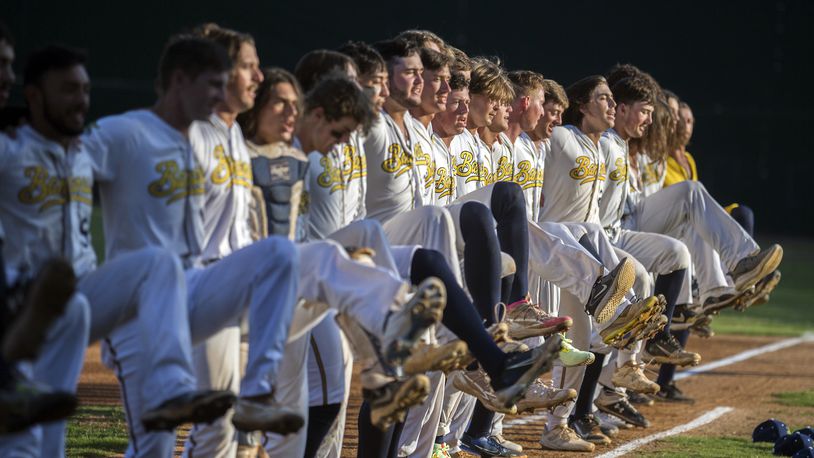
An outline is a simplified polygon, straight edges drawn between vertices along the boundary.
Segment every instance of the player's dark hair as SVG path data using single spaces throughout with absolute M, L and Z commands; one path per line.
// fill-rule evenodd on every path
M 466 71 L 471 71 L 472 67 L 472 62 L 468 55 L 463 51 L 458 48 L 452 46 L 448 46 L 449 51 L 453 55 L 454 61 L 451 67 L 452 73 L 456 73 Z
M 253 37 L 249 34 L 222 27 L 215 23 L 205 23 L 198 26 L 193 29 L 194 34 L 214 41 L 222 46 L 227 52 L 231 60 L 235 62 L 243 44 L 250 44 L 254 46 L 255 43 Z
M 451 55 L 438 52 L 428 48 L 420 48 L 420 55 L 423 67 L 427 70 L 434 71 L 439 71 L 445 66 L 449 68 L 454 61 Z
M 0 42 L 4 41 L 11 46 L 15 46 L 15 41 L 10 31 L 7 27 L 4 22 L 0 21 Z
M 567 109 L 569 105 L 569 101 L 564 88 L 560 84 L 553 80 L 549 79 L 545 79 L 543 82 L 545 93 L 545 103 L 552 102 L 562 105 L 563 109 Z
M 405 58 L 418 53 L 420 48 L 412 41 L 402 38 L 397 38 L 381 41 L 374 44 L 375 49 L 379 52 L 389 68 L 394 64 L 393 60 L 397 58 Z
M 570 103 L 569 107 L 563 112 L 563 123 L 579 126 L 584 116 L 580 110 L 582 106 L 590 102 L 590 98 L 592 93 L 596 87 L 603 83 L 607 84 L 606 79 L 600 75 L 593 75 L 584 78 L 572 84 L 565 90 Z
M 229 71 L 232 66 L 232 61 L 223 46 L 209 39 L 191 35 L 174 35 L 166 44 L 159 61 L 158 76 L 159 88 L 163 91 L 169 88 L 172 76 L 175 71 L 180 71 L 189 77 L 193 79 L 205 71 L 224 72 Z
M 23 74 L 23 82 L 24 86 L 39 84 L 43 76 L 50 71 L 55 70 L 63 70 L 78 65 L 84 65 L 87 60 L 87 55 L 84 50 L 60 45 L 49 45 L 32 52 L 29 56 Z
M 356 82 L 350 80 L 346 75 L 335 71 L 322 78 L 307 94 L 305 98 L 305 112 L 308 113 L 317 108 L 322 108 L 326 118 L 330 121 L 337 121 L 344 117 L 350 117 L 360 124 L 364 132 L 367 132 L 375 119 L 376 115 L 372 102 L 366 92 L 362 90 Z
M 629 78 L 640 76 L 644 73 L 637 67 L 631 64 L 624 64 L 618 63 L 611 67 L 606 74 L 606 79 L 610 87 L 614 86 L 620 79 Z
M 323 76 L 334 71 L 338 71 L 347 74 L 347 69 L 352 68 L 358 72 L 355 62 L 348 56 L 339 52 L 325 49 L 319 49 L 308 52 L 304 55 L 295 66 L 294 73 L 304 91 L 309 92 Z
M 610 89 L 617 104 L 622 104 L 631 105 L 638 102 L 648 102 L 652 104 L 657 100 L 657 95 L 653 87 L 647 79 L 641 76 L 635 76 L 618 80 Z
M 337 49 L 337 51 L 350 57 L 356 65 L 361 75 L 369 75 L 387 70 L 384 60 L 377 50 L 368 44 L 360 41 L 348 41 Z
M 404 39 L 413 42 L 415 46 L 421 48 L 425 47 L 428 42 L 436 44 L 443 52 L 447 46 L 446 42 L 438 35 L 428 30 L 412 29 L 400 32 L 395 38 Z
M 461 73 L 456 73 L 451 76 L 449 83 L 451 90 L 457 90 L 464 89 L 469 87 L 469 80 Z
M 287 83 L 292 85 L 297 95 L 297 100 L 298 110 L 301 114 L 302 96 L 302 90 L 295 76 L 287 70 L 277 67 L 262 69 L 264 80 L 259 86 L 256 93 L 255 104 L 251 109 L 238 115 L 237 121 L 239 123 L 246 138 L 253 138 L 257 131 L 258 126 L 257 121 L 259 114 L 270 100 L 272 91 L 279 83 Z

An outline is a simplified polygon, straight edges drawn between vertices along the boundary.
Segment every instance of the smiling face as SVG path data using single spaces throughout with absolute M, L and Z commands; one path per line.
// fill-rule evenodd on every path
M 287 82 L 280 82 L 270 89 L 268 101 L 259 111 L 257 117 L 257 129 L 256 136 L 264 143 L 284 142 L 290 143 L 293 137 L 295 127 L 299 112 L 298 103 L 298 95 L 292 84 Z
M 433 114 L 445 110 L 450 89 L 449 82 L 451 75 L 447 65 L 436 71 L 425 70 L 422 76 L 424 81 L 424 85 L 421 98 L 421 109 L 428 114 Z
M 445 138 L 459 134 L 463 132 L 467 125 L 468 116 L 470 112 L 470 100 L 468 88 L 465 88 L 451 91 L 447 98 L 447 103 L 444 110 L 436 114 L 432 122 L 433 128 L 440 136 Z
M 652 124 L 654 107 L 653 104 L 647 101 L 638 101 L 631 104 L 621 104 L 616 107 L 615 129 L 624 139 L 635 138 L 641 138 L 646 131 L 647 127 Z
M 528 100 L 528 104 L 520 119 L 520 124 L 523 131 L 530 132 L 535 129 L 545 111 L 544 106 L 545 97 L 543 88 L 540 88 L 533 91 L 527 96 Z
M 491 124 L 497 113 L 498 103 L 497 101 L 484 94 L 470 94 L 471 99 L 469 119 L 467 128 L 478 128 L 485 127 Z
M 237 113 L 241 113 L 248 110 L 254 106 L 255 100 L 256 92 L 260 84 L 263 80 L 263 74 L 260 70 L 259 65 L 259 59 L 254 45 L 247 42 L 242 43 L 234 64 L 229 80 L 227 88 L 226 104 L 230 111 Z
M 544 113 L 537 125 L 534 131 L 537 137 L 541 139 L 546 139 L 551 137 L 554 127 L 557 126 L 562 125 L 562 115 L 564 111 L 563 105 L 553 100 L 544 103 Z
M 580 107 L 583 117 L 581 129 L 586 133 L 597 133 L 602 132 L 614 126 L 616 105 L 611 92 L 607 84 L 603 82 L 597 85 L 592 91 L 588 102 Z
M 67 68 L 51 70 L 45 73 L 38 83 L 26 86 L 26 97 L 35 127 L 44 132 L 51 132 L 64 137 L 75 137 L 82 133 L 90 101 L 90 81 L 84 65 L 75 65 Z
M 390 97 L 400 105 L 406 108 L 414 108 L 420 105 L 422 100 L 423 80 L 422 76 L 423 70 L 422 60 L 417 52 L 406 57 L 400 58 L 394 58 L 389 80 L 389 87 Z
M 497 104 L 496 113 L 488 127 L 491 132 L 498 133 L 505 132 L 509 126 L 509 120 L 512 109 L 512 105 L 507 102 L 498 102 Z

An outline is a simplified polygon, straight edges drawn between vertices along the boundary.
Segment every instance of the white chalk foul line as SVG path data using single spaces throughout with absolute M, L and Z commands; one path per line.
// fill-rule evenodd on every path
M 792 338 L 769 344 L 756 348 L 710 363 L 702 365 L 690 370 L 685 370 L 675 375 L 675 380 L 679 380 L 735 363 L 754 357 L 758 355 L 775 351 L 793 346 L 801 343 L 814 341 L 814 334 L 807 333 L 802 336 L 797 338 Z M 544 413 L 534 415 L 526 416 L 506 422 L 504 426 L 519 426 L 539 421 L 543 421 L 547 419 L 547 415 Z
M 814 337 L 810 334 L 806 334 L 801 337 L 788 339 L 745 351 L 744 352 L 691 369 L 683 371 L 675 375 L 674 380 L 680 380 L 698 374 L 710 371 L 725 366 L 746 360 L 759 355 L 772 352 L 793 346 L 801 343 L 814 341 Z
M 688 423 L 677 426 L 671 429 L 629 442 L 609 452 L 597 456 L 596 458 L 614 458 L 622 456 L 646 444 L 672 436 L 677 435 L 704 425 L 710 423 L 725 414 L 734 410 L 732 407 L 717 407 Z

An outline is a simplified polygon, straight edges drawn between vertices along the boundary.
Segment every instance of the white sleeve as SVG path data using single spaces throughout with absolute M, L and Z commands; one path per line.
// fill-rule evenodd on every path
M 371 159 L 375 167 L 385 156 L 385 150 L 387 146 L 387 129 L 383 115 L 379 114 L 364 139 L 365 140 L 359 142 L 360 146 L 364 148 L 365 153 L 367 154 L 366 158 Z
M 89 127 L 83 135 L 81 140 L 92 161 L 95 182 L 106 182 L 115 180 L 118 167 L 118 160 L 121 158 L 130 134 L 126 125 L 126 121 L 116 117 L 109 117 L 100 120 Z

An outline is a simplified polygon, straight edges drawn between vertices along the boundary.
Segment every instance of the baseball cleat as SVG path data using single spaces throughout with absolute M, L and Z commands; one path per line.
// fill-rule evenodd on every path
M 761 305 L 766 302 L 768 302 L 768 297 L 780 282 L 782 276 L 780 270 L 776 270 L 771 273 L 759 281 L 751 288 L 746 291 L 735 306 L 736 310 L 742 311 L 751 306 L 756 305 Z
M 409 408 L 424 401 L 429 394 L 430 381 L 423 373 L 407 377 L 403 380 L 396 380 L 376 388 L 363 388 L 363 396 L 370 404 L 372 424 L 381 430 L 385 430 L 395 423 L 403 420 Z
M 63 419 L 73 414 L 76 409 L 78 402 L 77 397 L 73 393 L 55 391 L 44 385 L 17 378 L 9 386 L 0 390 L 0 434 L 19 432 L 39 423 L 51 422 Z
M 505 321 L 509 327 L 508 331 L 511 338 L 521 340 L 527 338 L 534 337 L 547 336 L 556 333 L 567 331 L 573 324 L 572 318 L 566 316 L 560 317 L 550 316 L 536 305 L 526 300 L 523 300 L 511 305 L 506 317 Z
M 612 377 L 612 382 L 616 387 L 628 389 L 637 392 L 647 394 L 654 394 L 658 392 L 660 387 L 657 383 L 653 382 L 646 377 L 643 370 L 642 365 L 636 363 L 631 361 L 616 369 Z
M 663 301 L 656 296 L 652 296 L 643 300 L 628 305 L 618 317 L 613 322 L 599 333 L 602 338 L 604 343 L 618 348 L 622 348 L 631 342 L 639 340 L 641 331 L 661 316 L 665 308 Z
M 735 283 L 735 288 L 739 291 L 743 291 L 756 283 L 777 269 L 782 261 L 783 254 L 783 250 L 781 246 L 777 244 L 773 245 L 751 256 L 741 259 L 730 273 Z
M 464 433 L 460 440 L 460 447 L 464 450 L 482 457 L 525 457 L 526 455 L 521 452 L 515 452 L 508 449 L 499 444 L 494 437 L 473 437 L 466 433 Z
M 461 340 L 456 340 L 443 345 L 434 345 L 419 343 L 408 358 L 403 362 L 403 369 L 406 374 L 417 374 L 432 371 L 441 371 L 447 374 L 453 371 L 462 369 L 473 362 L 473 358 L 469 353 L 467 344 Z
M 49 261 L 44 265 L 37 276 L 27 288 L 19 314 L 8 329 L 3 342 L 3 358 L 8 361 L 17 361 L 23 359 L 32 359 L 36 358 L 47 331 L 53 321 L 64 313 L 68 301 L 76 289 L 76 278 L 72 267 L 66 260 L 56 258 Z
M 441 280 L 435 277 L 429 277 L 421 282 L 412 298 L 408 301 L 400 311 L 392 313 L 387 317 L 384 328 L 383 348 L 386 349 L 385 357 L 389 364 L 399 367 L 403 361 L 410 356 L 419 339 L 425 330 L 441 321 L 446 303 L 446 289 Z
M 550 450 L 573 451 L 590 452 L 594 451 L 595 445 L 582 439 L 576 432 L 567 425 L 559 425 L 549 430 L 544 428 L 540 441 L 541 446 L 546 449 Z
M 521 445 L 511 441 L 507 439 L 501 434 L 494 434 L 489 437 L 502 446 L 512 452 L 518 453 L 523 451 L 523 447 Z M 513 456 L 519 456 L 517 455 L 510 455 Z
M 643 350 L 642 357 L 645 361 L 661 364 L 672 364 L 678 366 L 695 366 L 699 364 L 701 360 L 701 356 L 697 353 L 685 351 L 675 337 L 668 332 L 666 337 L 661 336 L 648 340 Z
M 681 403 L 695 403 L 694 399 L 686 396 L 675 384 L 675 382 L 671 382 L 664 386 L 656 393 L 654 397 L 657 401 Z
M 607 396 L 604 388 L 594 403 L 599 410 L 610 415 L 612 415 L 625 422 L 632 425 L 644 428 L 650 427 L 650 423 L 625 397 L 611 396 Z
M 304 424 L 304 419 L 300 414 L 293 410 L 271 403 L 250 400 L 246 398 L 239 398 L 236 403 L 232 423 L 238 431 L 257 431 L 270 432 L 284 435 L 298 432 Z
M 732 292 L 734 293 L 726 293 L 718 296 L 710 297 L 705 300 L 702 309 L 704 315 L 713 315 L 728 307 L 733 307 L 737 304 L 743 293 Z
M 635 271 L 633 261 L 627 258 L 623 258 L 613 270 L 608 274 L 599 278 L 593 286 L 589 300 L 585 307 L 586 313 L 593 316 L 597 323 L 605 323 L 615 314 L 617 309 L 624 299 L 626 293 L 632 288 L 635 278 Z
M 171 430 L 183 423 L 208 423 L 224 415 L 233 404 L 236 398 L 232 392 L 227 390 L 206 390 L 195 392 L 189 392 L 166 401 L 156 408 L 145 412 L 142 416 L 142 423 L 147 431 Z
M 649 395 L 644 394 L 631 391 L 631 392 L 627 393 L 629 402 L 634 405 L 638 405 L 651 406 L 655 403 L 652 397 Z
M 571 418 L 569 421 L 569 425 L 579 437 L 590 443 L 598 445 L 608 445 L 612 443 L 611 439 L 602 433 L 598 422 L 593 414 L 587 414 L 580 418 Z
M 506 406 L 498 398 L 490 384 L 488 375 L 482 369 L 478 369 L 469 371 L 458 371 L 451 374 L 453 385 L 457 390 L 473 396 L 479 400 L 483 406 L 492 411 L 507 414 L 517 414 L 517 409 L 515 405 Z
M 573 347 L 571 339 L 563 337 L 562 342 L 562 349 L 559 354 L 558 357 L 561 364 L 566 367 L 585 366 L 592 364 L 595 360 L 595 356 L 592 352 L 580 350 L 574 347 Z
M 492 386 L 495 390 L 498 400 L 505 407 L 511 407 L 520 399 L 531 384 L 543 373 L 550 370 L 562 347 L 562 337 L 556 334 L 546 339 L 543 344 L 531 350 L 519 353 L 509 353 L 503 370 L 500 377 L 491 381 Z
M 559 389 L 554 387 L 552 383 L 546 383 L 538 379 L 533 382 L 524 395 L 516 404 L 518 413 L 529 412 L 533 412 L 538 409 L 548 409 L 565 403 L 576 398 L 578 393 L 573 389 Z

